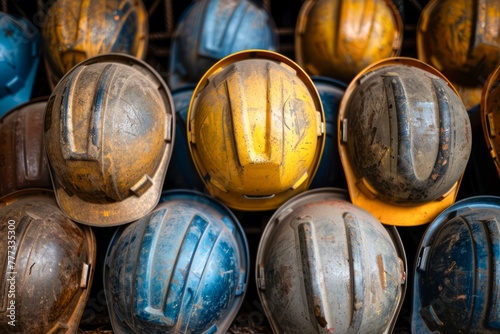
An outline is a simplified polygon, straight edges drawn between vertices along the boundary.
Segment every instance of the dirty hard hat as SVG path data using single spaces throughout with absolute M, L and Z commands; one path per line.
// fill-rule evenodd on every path
M 107 304 L 114 332 L 118 334 L 127 333 L 225 333 L 238 312 L 244 297 L 248 281 L 249 271 L 249 253 L 245 234 L 238 221 L 229 209 L 213 198 L 198 192 L 186 190 L 175 190 L 163 192 L 160 204 L 153 212 L 131 224 L 119 227 L 111 241 L 106 256 L 104 270 L 104 285 L 107 292 Z
M 339 113 L 339 149 L 352 202 L 372 213 L 384 224 L 399 225 L 418 225 L 428 223 L 440 212 L 453 203 L 471 151 L 471 127 L 466 109 L 457 93 L 445 77 L 432 67 L 412 58 L 390 58 L 371 65 L 365 69 L 351 82 L 341 102 Z
M 250 49 L 261 49 L 274 51 L 278 50 L 278 34 L 273 20 L 270 14 L 262 7 L 249 0 L 202 0 L 193 2 L 182 15 L 177 24 L 172 43 L 169 69 L 170 73 L 168 84 L 172 90 L 189 83 L 196 84 L 207 70 L 219 60 L 235 52 Z
M 270 51 L 254 50 L 232 54 L 214 65 L 203 77 L 196 88 L 188 112 L 188 133 L 189 147 L 194 163 L 210 194 L 232 208 L 241 210 L 258 211 L 274 209 L 294 195 L 308 188 L 319 164 L 325 140 L 323 111 L 319 95 L 311 79 L 296 63 L 281 55 Z
M 84 2 L 75 0 L 56 0 L 51 6 L 46 16 L 47 20 L 43 26 L 42 32 L 46 70 L 49 83 L 53 90 L 61 78 L 73 67 L 85 59 L 104 54 L 113 53 L 129 54 L 138 58 L 145 59 L 148 40 L 148 15 L 142 0 L 89 0 Z
M 349 82 L 359 72 L 364 68 L 374 62 L 389 57 L 399 55 L 402 45 L 403 26 L 400 14 L 390 0 L 318 0 L 304 2 L 298 17 L 295 34 L 295 53 L 298 64 L 304 68 L 309 74 L 326 76 Z
M 281 206 L 272 216 L 263 233 L 258 249 L 256 264 L 256 279 L 259 296 L 274 333 L 391 333 L 404 299 L 405 289 L 406 258 L 401 240 L 394 226 L 385 227 L 371 214 L 347 201 L 347 192 L 336 188 L 321 188 L 307 191 L 294 197 Z
M 124 224 L 138 219 L 152 210 L 158 202 L 172 150 L 174 136 L 175 116 L 171 94 L 159 74 L 142 61 L 129 55 L 111 54 L 91 58 L 77 65 L 61 79 L 49 99 L 45 116 L 44 140 L 53 183 L 58 203 L 63 211 L 72 219 L 81 223 L 98 226 L 108 226 Z
M 90 227 L 78 225 L 66 217 L 58 207 L 52 191 L 30 189 L 18 191 L 0 198 L 0 237 L 2 241 L 0 245 L 2 276 L 2 287 L 0 291 L 0 298 L 3 302 L 3 306 L 0 310 L 0 332 L 5 333 L 17 332 L 38 334 L 51 333 L 76 333 L 89 296 L 95 267 L 96 245 L 94 235 Z
M 14 191 L 29 188 L 43 188 L 52 189 L 52 185 L 49 173 L 49 169 L 43 144 L 43 133 L 44 115 L 47 102 L 47 98 L 38 98 L 18 106 L 9 112 L 0 119 L 0 196 L 6 195 Z

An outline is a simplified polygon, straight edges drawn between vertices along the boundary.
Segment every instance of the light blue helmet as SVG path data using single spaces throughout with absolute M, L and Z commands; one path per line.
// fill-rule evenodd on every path
M 326 131 L 326 136 L 325 145 L 319 167 L 309 188 L 334 187 L 346 188 L 345 175 L 344 177 L 337 142 L 337 119 L 340 102 L 344 94 L 347 84 L 332 78 L 321 76 L 312 76 L 311 78 L 320 96 L 325 115 Z
M 182 15 L 177 24 L 172 44 L 171 51 L 168 83 L 171 89 L 175 89 L 189 83 L 197 83 L 208 69 L 219 60 L 232 53 L 248 49 L 262 49 L 276 51 L 278 47 L 278 36 L 274 21 L 267 11 L 248 0 L 201 0 L 193 3 Z
M 214 199 L 197 192 L 185 190 L 163 192 L 160 205 L 152 213 L 129 225 L 120 227 L 112 238 L 106 255 L 104 271 L 104 284 L 110 318 L 115 333 L 224 333 L 230 326 L 240 307 L 244 297 L 248 280 L 249 268 L 249 255 L 247 241 L 242 228 L 231 211 Z
M 412 315 L 412 333 L 417 334 L 446 333 L 460 334 L 471 333 L 485 334 L 500 333 L 500 197 L 490 196 L 475 196 L 457 202 L 442 212 L 428 227 L 421 241 L 414 274 L 413 306 Z
M 164 184 L 164 189 L 188 189 L 202 191 L 204 190 L 204 185 L 197 171 L 190 154 L 188 145 L 187 130 L 187 123 L 186 123 L 189 104 L 196 85 L 189 84 L 172 91 L 172 96 L 176 114 L 175 144 L 173 148 L 171 160 L 173 163 L 168 168 Z
M 13 16 L 4 12 L 0 12 L 0 55 L 0 117 L 4 115 L 9 110 L 29 100 L 30 99 L 35 78 L 37 71 L 41 53 L 39 32 L 33 24 L 24 18 Z

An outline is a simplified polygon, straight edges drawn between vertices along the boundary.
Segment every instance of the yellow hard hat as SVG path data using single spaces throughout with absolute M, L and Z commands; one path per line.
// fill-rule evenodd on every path
M 83 60 L 99 55 L 110 53 L 122 53 L 131 55 L 141 59 L 145 59 L 148 39 L 148 15 L 142 0 L 90 0 L 86 1 L 68 0 L 56 0 L 50 8 L 47 14 L 47 20 L 42 29 L 42 34 L 45 54 L 44 58 L 48 80 L 52 90 L 65 73 Z
M 352 202 L 372 213 L 384 224 L 406 226 L 429 223 L 442 211 L 455 201 L 459 185 L 471 152 L 472 132 L 468 114 L 457 92 L 445 77 L 434 68 L 416 59 L 399 57 L 382 60 L 373 64 L 359 73 L 349 85 L 340 104 L 338 124 L 339 150 Z
M 296 26 L 295 41 L 295 54 L 298 63 L 311 75 L 322 75 L 348 82 L 361 70 L 375 61 L 389 57 L 399 55 L 402 45 L 403 26 L 400 14 L 390 0 L 319 0 L 315 1 L 306 1 L 301 8 Z
M 190 152 L 198 172 L 204 181 L 209 193 L 234 209 L 253 211 L 274 209 L 296 194 L 307 189 L 318 167 L 324 144 L 324 115 L 319 95 L 311 79 L 298 65 L 286 57 L 272 51 L 249 50 L 232 54 L 221 60 L 207 71 L 196 87 L 188 111 L 188 137 Z
M 454 83 L 467 84 L 478 79 L 484 81 L 497 65 L 500 59 L 500 2 L 496 0 L 465 0 L 461 1 L 451 0 L 431 0 L 420 14 L 416 38 L 418 58 L 436 68 Z

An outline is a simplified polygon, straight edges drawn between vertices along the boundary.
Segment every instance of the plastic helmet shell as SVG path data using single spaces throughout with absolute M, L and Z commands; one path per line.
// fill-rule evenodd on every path
M 187 133 L 187 117 L 190 101 L 196 86 L 194 85 L 187 85 L 172 91 L 172 94 L 176 115 L 175 147 L 174 145 L 171 160 L 173 162 L 168 169 L 165 180 L 164 189 L 188 189 L 202 191 L 204 190 L 204 185 L 195 167 L 189 152 Z
M 0 259 L 0 266 L 3 270 L 0 297 L 4 304 L 0 311 L 0 333 L 10 333 L 13 329 L 20 333 L 76 333 L 89 296 L 95 267 L 96 245 L 94 235 L 90 227 L 78 225 L 66 217 L 58 207 L 52 192 L 31 189 L 16 192 L 0 198 L 0 238 L 5 241 L 0 244 L 0 252 L 5 255 Z
M 500 113 L 499 111 L 500 103 L 499 99 L 500 95 L 500 65 L 489 76 L 483 88 L 481 104 L 480 103 L 481 122 L 487 145 L 500 177 L 500 161 L 498 155 L 500 152 Z
M 113 53 L 122 53 L 131 55 L 141 59 L 145 59 L 148 40 L 148 15 L 142 0 L 88 0 L 84 1 L 70 0 L 56 0 L 51 6 L 47 14 L 47 19 L 43 27 L 42 33 L 45 53 L 45 62 L 49 84 L 53 90 L 64 74 L 83 60 L 99 55 Z
M 338 127 L 342 134 L 339 138 L 339 148 L 352 202 L 372 213 L 385 224 L 396 225 L 416 225 L 428 223 L 439 213 L 454 202 L 460 181 L 467 164 L 471 149 L 471 127 L 467 112 L 458 94 L 444 76 L 430 66 L 411 58 L 392 58 L 375 63 L 364 70 L 351 82 L 341 102 Z
M 307 189 L 318 167 L 325 140 L 324 127 L 324 116 L 320 98 L 310 78 L 297 64 L 277 53 L 261 50 L 252 50 L 233 54 L 218 62 L 206 73 L 197 86 L 188 111 L 188 136 L 190 152 L 199 174 L 204 181 L 209 193 L 233 209 L 252 211 L 262 211 L 276 208 L 292 196 Z
M 239 223 L 230 210 L 216 200 L 201 193 L 185 190 L 163 192 L 161 202 L 153 212 L 133 223 L 119 228 L 111 241 L 106 256 L 104 271 L 104 283 L 107 293 L 107 302 L 114 333 L 225 333 L 239 310 L 245 294 L 249 271 L 249 258 L 248 247 L 245 235 Z
M 347 194 L 339 189 L 325 188 L 306 191 L 296 196 L 281 206 L 271 218 L 263 233 L 258 250 L 256 262 L 256 278 L 259 296 L 274 333 L 390 333 L 395 322 L 404 298 L 405 288 L 406 259 L 401 241 L 395 227 L 385 227 L 371 214 L 347 201 Z
M 111 54 L 91 58 L 81 63 L 65 75 L 58 84 L 49 99 L 45 120 L 44 139 L 52 177 L 58 203 L 63 211 L 74 220 L 88 225 L 105 226 L 120 225 L 140 218 L 152 210 L 158 202 L 171 153 L 174 137 L 175 114 L 171 95 L 166 85 L 156 71 L 139 59 L 121 54 Z
M 2 32 L 0 39 L 0 117 L 13 108 L 29 100 L 31 96 L 34 82 L 37 71 L 41 53 L 39 32 L 31 22 L 23 18 L 16 17 L 0 11 L 0 29 Z
M 0 118 L 0 196 L 6 195 L 17 190 L 32 188 L 43 188 L 52 189 L 52 185 L 50 177 L 48 164 L 43 143 L 43 133 L 44 115 L 47 102 L 47 98 L 42 98 L 33 100 L 18 106 Z
M 499 269 L 500 243 L 500 198 L 492 196 L 475 196 L 457 202 L 441 213 L 428 227 L 421 241 L 414 274 L 414 283 L 412 319 L 412 333 L 424 334 L 437 333 L 484 333 L 500 333 L 499 307 L 500 289 Z
M 454 83 L 469 84 L 479 78 L 486 79 L 490 72 L 494 70 L 499 63 L 500 51 L 500 2 L 496 0 L 466 0 L 462 1 L 448 0 L 434 0 L 429 2 L 420 15 L 417 31 L 417 48 L 418 58 L 436 68 Z
M 272 17 L 265 9 L 248 0 L 204 0 L 194 2 L 182 15 L 176 27 L 171 49 L 169 85 L 173 90 L 187 84 L 196 84 L 207 70 L 219 60 L 235 52 L 250 49 L 259 49 L 275 51 L 278 49 L 278 34 Z
M 338 111 L 339 105 L 347 85 L 344 83 L 334 79 L 326 77 L 315 76 L 311 78 L 320 96 L 325 116 L 326 132 L 325 144 L 319 167 L 313 179 L 309 189 L 328 187 L 345 187 L 345 181 L 338 151 L 337 126 Z
M 298 64 L 306 70 L 309 74 L 327 76 L 348 82 L 365 67 L 376 61 L 386 58 L 399 55 L 402 45 L 403 26 L 400 14 L 390 0 L 318 0 L 316 1 L 307 1 L 303 4 L 297 20 L 295 36 L 295 53 Z

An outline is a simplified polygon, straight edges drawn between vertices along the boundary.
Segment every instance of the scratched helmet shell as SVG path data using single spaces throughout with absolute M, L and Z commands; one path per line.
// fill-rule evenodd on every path
M 406 259 L 402 243 L 394 226 L 385 228 L 373 215 L 349 202 L 345 191 L 333 188 L 321 188 L 307 191 L 294 197 L 281 206 L 270 219 L 263 233 L 258 249 L 256 263 L 256 279 L 259 296 L 274 333 L 391 333 L 404 298 L 405 290 Z
M 110 226 L 123 224 L 139 219 L 157 206 L 171 154 L 175 132 L 175 114 L 170 91 L 158 73 L 143 61 L 125 54 L 110 54 L 90 58 L 76 66 L 60 80 L 49 99 L 45 116 L 44 141 L 57 201 L 63 211 L 72 219 L 81 223 L 98 226 Z
M 104 284 L 110 318 L 115 333 L 225 333 L 238 312 L 244 297 L 248 282 L 249 268 L 249 253 L 245 234 L 238 221 L 229 209 L 213 198 L 198 192 L 186 190 L 174 190 L 163 192 L 161 202 L 153 212 L 133 223 L 119 228 L 111 240 L 106 256 L 104 271 Z
M 249 0 L 203 0 L 194 2 L 182 15 L 177 24 L 171 48 L 169 85 L 173 90 L 189 83 L 196 84 L 207 70 L 219 60 L 235 52 L 250 49 L 261 49 L 274 51 L 278 50 L 278 34 L 273 20 L 270 14 L 262 7 Z
M 457 202 L 438 215 L 428 227 L 420 243 L 414 274 L 412 322 L 412 333 L 417 334 L 444 333 L 474 333 L 491 334 L 500 332 L 500 307 L 498 302 L 500 297 L 500 279 L 498 274 L 500 269 L 500 198 L 493 196 L 475 196 Z
M 339 133 L 339 149 L 352 202 L 372 213 L 384 224 L 408 226 L 429 223 L 443 210 L 455 201 L 461 179 L 467 164 L 471 150 L 472 135 L 469 117 L 461 99 L 447 79 L 439 72 L 430 66 L 415 59 L 399 57 L 383 60 L 365 68 L 350 84 L 340 104 L 338 127 Z
M 40 41 L 40 36 L 38 31 L 34 25 L 26 19 L 14 16 L 4 12 L 0 12 L 0 46 L 0 117 L 13 108 L 29 100 L 31 96 L 41 54 Z
M 0 298 L 2 302 L 0 309 L 0 333 L 11 333 L 14 328 L 16 332 L 37 334 L 54 333 L 76 333 L 88 300 L 95 268 L 96 246 L 94 235 L 90 227 L 76 224 L 64 215 L 57 205 L 52 191 L 30 189 L 16 192 L 0 198 L 0 237 L 2 241 L 0 245 L 2 275 Z
M 325 140 L 324 127 L 324 115 L 319 95 L 310 78 L 296 63 L 278 53 L 262 50 L 248 50 L 233 54 L 216 63 L 203 77 L 197 86 L 188 111 L 188 136 L 190 152 L 199 174 L 206 186 L 209 193 L 233 209 L 252 211 L 260 211 L 274 209 L 296 194 L 307 189 L 318 167 Z
M 50 7 L 42 32 L 46 70 L 49 83 L 52 90 L 64 74 L 83 60 L 99 55 L 111 53 L 122 53 L 131 55 L 141 59 L 145 59 L 148 40 L 148 15 L 142 0 L 90 0 L 86 1 L 70 0 L 56 0 Z

